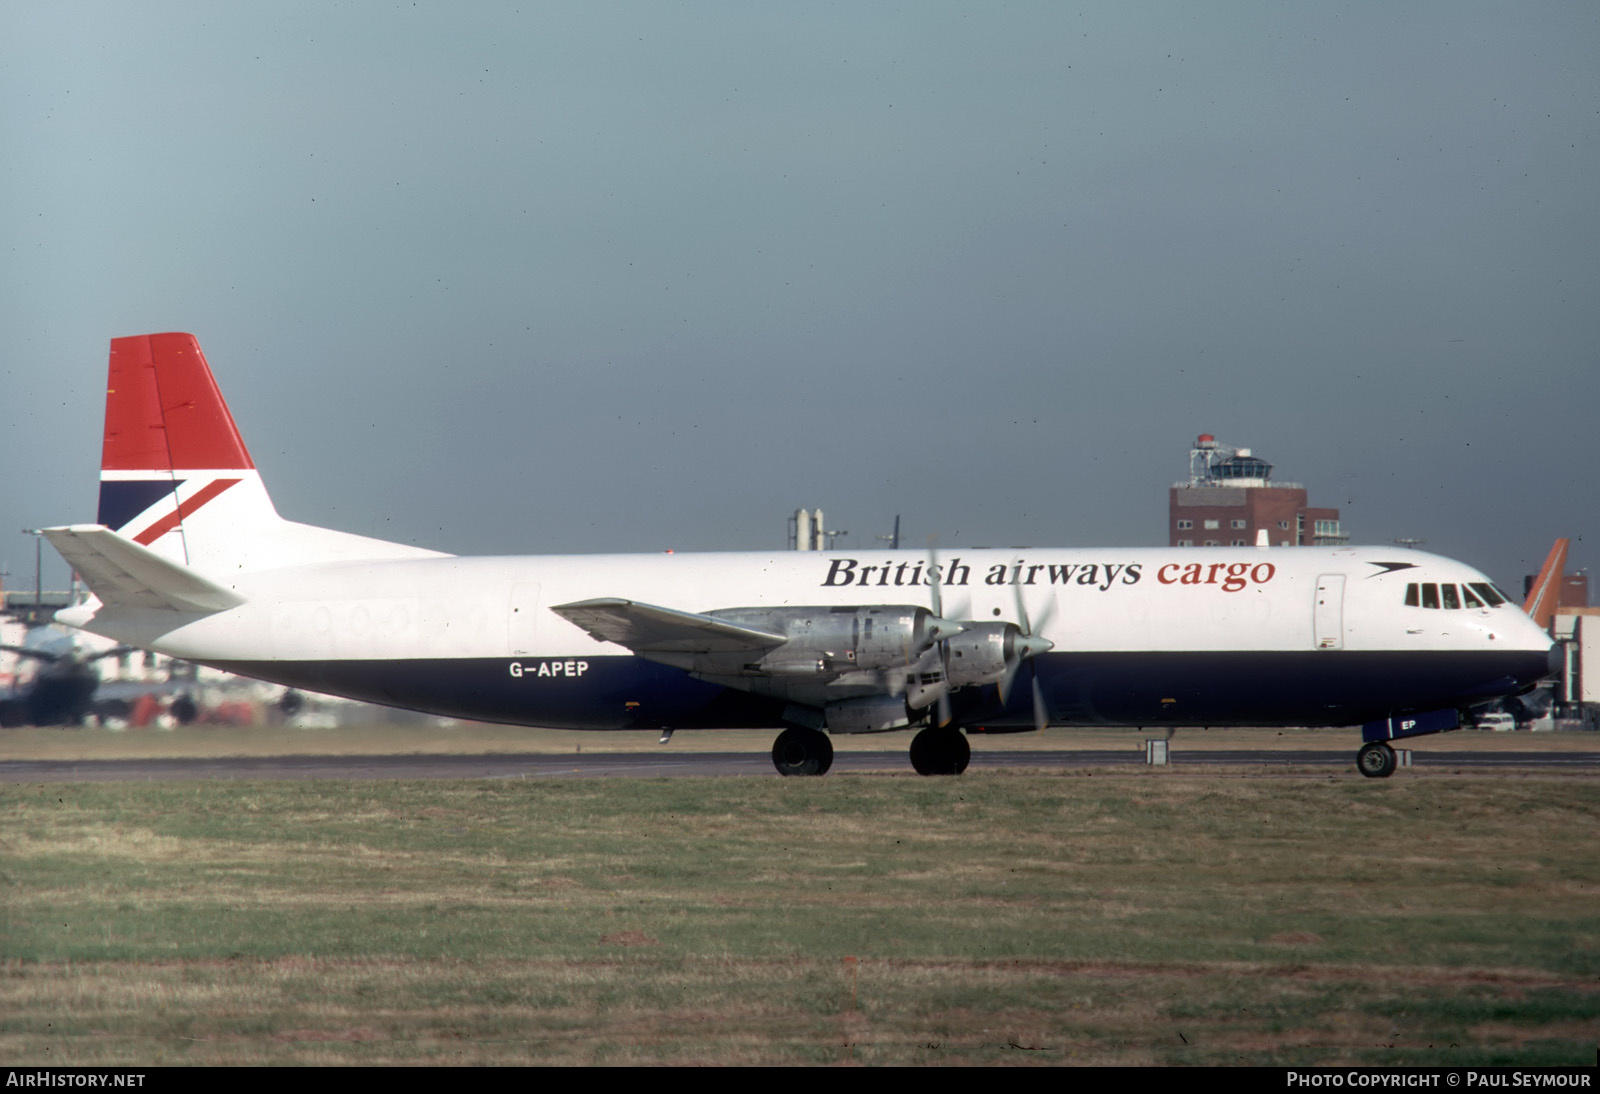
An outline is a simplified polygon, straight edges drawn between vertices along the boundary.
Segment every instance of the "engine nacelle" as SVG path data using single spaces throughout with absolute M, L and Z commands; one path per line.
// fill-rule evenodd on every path
M 999 682 L 1004 678 L 1008 664 L 1016 655 L 1016 642 L 1021 633 L 1016 625 L 1004 622 L 968 622 L 963 631 L 948 641 L 947 684 L 950 688 Z
M 906 605 L 873 605 L 721 609 L 706 614 L 735 623 L 779 631 L 789 637 L 785 644 L 772 650 L 749 667 L 755 671 L 786 675 L 803 671 L 898 670 L 915 661 L 941 637 L 957 629 L 934 616 L 929 609 Z M 801 671 L 798 666 L 814 666 Z

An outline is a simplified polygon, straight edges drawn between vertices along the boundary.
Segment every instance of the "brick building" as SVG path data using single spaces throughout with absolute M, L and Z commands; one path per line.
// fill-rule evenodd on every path
M 1271 482 L 1272 465 L 1253 455 L 1249 449 L 1235 449 L 1219 443 L 1210 434 L 1201 434 L 1190 452 L 1190 478 L 1171 487 L 1169 505 L 1169 546 L 1251 546 L 1264 530 L 1270 546 L 1337 545 L 1347 543 L 1350 537 L 1343 532 L 1338 508 L 1309 507 L 1306 488 L 1299 483 Z

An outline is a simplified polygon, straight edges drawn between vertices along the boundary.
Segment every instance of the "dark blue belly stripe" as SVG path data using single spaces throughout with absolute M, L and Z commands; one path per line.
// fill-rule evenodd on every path
M 1032 659 L 1053 724 L 1148 726 L 1257 725 L 1350 726 L 1404 712 L 1470 706 L 1532 685 L 1549 671 L 1545 653 L 1511 650 L 1464 652 L 1168 652 L 1050 653 Z M 448 716 L 513 724 L 578 729 L 778 728 L 785 702 L 695 679 L 686 672 L 636 657 L 586 657 L 579 675 L 575 663 L 538 658 L 492 658 L 326 661 L 218 661 L 214 667 L 299 688 Z M 954 715 L 963 725 L 1029 725 L 1033 719 L 1031 685 L 1026 668 L 1003 708 L 996 687 L 964 689 L 953 694 Z M 520 678 L 509 670 L 514 659 L 524 667 Z M 539 665 L 552 666 L 551 675 L 539 676 Z

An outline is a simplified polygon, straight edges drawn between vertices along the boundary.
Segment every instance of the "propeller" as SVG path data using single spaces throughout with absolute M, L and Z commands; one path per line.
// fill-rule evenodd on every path
M 948 675 L 948 640 L 968 629 L 964 623 L 944 618 L 940 578 L 936 578 L 938 559 L 934 546 L 934 537 L 929 537 L 929 577 L 931 617 L 924 621 L 922 633 L 914 648 L 910 640 L 903 644 L 903 666 L 886 681 L 889 694 L 902 695 L 908 690 L 908 676 L 919 677 L 931 670 L 934 664 L 939 665 L 942 676 L 937 695 L 942 725 L 949 722 L 949 705 L 944 680 Z M 919 679 L 916 690 L 924 690 Z
M 952 717 L 951 705 L 948 692 L 948 641 L 936 642 L 935 647 L 937 651 L 941 677 L 937 693 L 937 726 L 942 727 L 948 725 Z M 934 537 L 929 536 L 929 577 L 931 604 L 936 617 L 943 618 L 942 595 L 941 591 L 943 575 L 938 565 L 938 558 Z
M 1020 584 L 1013 584 L 1020 634 L 1014 637 L 1008 645 L 1006 670 L 998 686 L 1002 707 L 1008 703 L 1012 687 L 1024 661 L 1054 648 L 1054 642 L 1037 635 L 1028 613 Z M 1042 730 L 1048 723 L 1048 715 L 1036 671 L 1030 674 L 1035 730 Z M 1058 603 L 1052 597 L 1040 615 L 1038 625 L 1040 629 L 1047 625 Z
M 937 725 L 942 728 L 950 723 L 953 717 L 949 693 L 949 639 L 967 628 L 960 624 L 954 624 L 952 629 L 939 635 L 932 648 L 937 651 L 937 661 L 941 677 L 936 695 Z M 941 622 L 945 622 L 942 592 L 943 576 L 936 547 L 936 537 L 930 536 L 928 542 L 929 559 L 928 564 L 928 577 L 931 605 L 935 618 Z M 919 660 L 919 665 L 928 658 L 925 653 Z

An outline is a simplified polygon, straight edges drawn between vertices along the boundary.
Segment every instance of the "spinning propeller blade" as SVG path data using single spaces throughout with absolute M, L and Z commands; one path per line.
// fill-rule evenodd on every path
M 1055 643 L 1037 635 L 1028 613 L 1020 584 L 1012 584 L 1020 633 L 1008 644 L 1006 669 L 998 687 L 1002 704 L 1007 703 L 1017 674 L 1024 661 L 1053 648 Z M 1036 727 L 1045 720 L 1042 694 L 1035 673 L 1032 683 Z M 1039 618 L 1039 628 L 1047 625 L 1056 608 L 1056 602 L 1053 597 L 1047 603 Z

